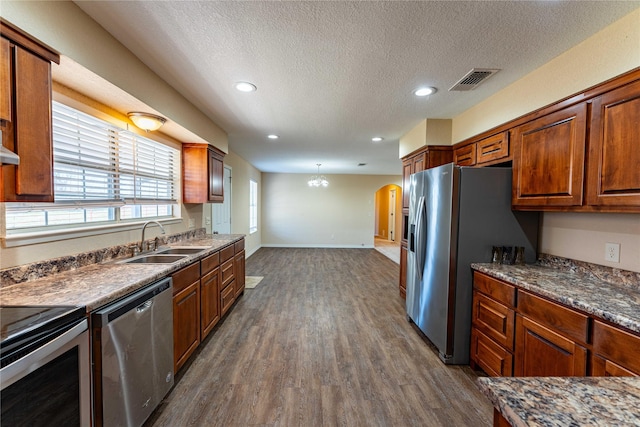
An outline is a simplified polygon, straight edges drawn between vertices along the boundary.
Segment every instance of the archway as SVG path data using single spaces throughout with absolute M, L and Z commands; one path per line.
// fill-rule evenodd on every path
M 382 187 L 376 191 L 374 199 L 375 212 L 374 231 L 374 248 L 379 251 L 399 264 L 402 211 L 402 190 L 400 186 L 394 184 L 390 184 Z

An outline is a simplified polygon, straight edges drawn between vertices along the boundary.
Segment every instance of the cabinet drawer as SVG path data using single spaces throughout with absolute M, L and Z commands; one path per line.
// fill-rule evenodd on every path
M 233 282 L 226 286 L 223 290 L 220 295 L 221 299 L 221 314 L 224 315 L 229 309 L 232 305 L 234 301 L 235 295 L 234 284 Z
M 507 307 L 491 299 L 474 290 L 472 320 L 474 326 L 496 342 L 507 349 L 512 351 L 514 343 L 515 312 Z
M 221 250 L 220 253 L 220 262 L 224 262 L 233 257 L 234 253 L 234 245 L 229 245 Z
M 472 166 L 476 164 L 476 143 L 459 148 L 455 149 L 453 157 L 455 164 L 461 166 Z
M 234 250 L 235 254 L 237 254 L 245 249 L 245 241 L 246 240 L 242 239 L 239 241 L 235 242 L 234 246 Z
M 516 291 L 515 287 L 499 280 L 478 272 L 474 272 L 474 288 L 483 293 L 489 296 L 493 299 L 505 304 L 511 307 L 515 307 Z
M 593 352 L 606 358 L 610 359 L 617 364 L 636 373 L 640 373 L 640 337 L 598 321 L 594 321 L 593 336 Z
M 478 142 L 477 145 L 476 155 L 478 164 L 490 162 L 495 160 L 508 158 L 509 154 L 509 148 L 508 131 L 506 131 L 501 133 L 484 139 Z
M 234 278 L 234 262 L 233 257 L 222 264 L 221 269 L 221 280 L 222 284 L 221 285 L 224 289 Z
M 201 274 L 203 276 L 219 266 L 220 262 L 220 252 L 216 252 L 206 257 L 201 260 Z
M 200 279 L 200 262 L 196 262 L 180 270 L 172 275 L 173 283 L 173 295 L 175 295 L 183 289 Z
M 492 376 L 512 376 L 513 372 L 513 354 L 503 348 L 481 332 L 477 328 L 472 328 L 471 345 L 471 356 L 475 363 L 479 366 L 488 374 Z
M 589 317 L 573 310 L 535 296 L 524 291 L 520 291 L 518 299 L 518 311 L 522 314 L 541 323 L 566 336 L 580 342 L 587 343 L 588 337 Z

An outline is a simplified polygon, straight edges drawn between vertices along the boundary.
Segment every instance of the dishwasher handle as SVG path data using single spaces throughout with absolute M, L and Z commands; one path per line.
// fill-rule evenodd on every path
M 152 306 L 152 299 L 161 293 L 172 289 L 172 279 L 168 277 L 145 287 L 131 294 L 120 300 L 98 310 L 92 313 L 92 320 L 94 327 L 100 328 L 115 320 L 130 311 L 135 309 L 138 314 L 140 314 Z

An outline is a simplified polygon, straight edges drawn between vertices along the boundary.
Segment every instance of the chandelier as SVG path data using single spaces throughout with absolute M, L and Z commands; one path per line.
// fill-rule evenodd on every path
M 318 168 L 318 173 L 310 178 L 307 184 L 311 187 L 327 187 L 329 183 L 327 179 L 324 176 L 320 175 L 320 168 L 321 164 L 317 164 Z

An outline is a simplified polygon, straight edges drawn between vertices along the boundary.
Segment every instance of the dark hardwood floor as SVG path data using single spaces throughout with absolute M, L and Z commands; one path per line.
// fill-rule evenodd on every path
M 247 289 L 228 315 L 206 340 L 191 360 L 176 376 L 175 386 L 148 422 L 150 426 L 490 426 L 492 418 L 492 405 L 475 387 L 476 374 L 468 367 L 447 366 L 440 362 L 434 350 L 406 320 L 403 300 L 399 297 L 397 287 L 398 265 L 373 249 L 310 249 L 262 248 L 246 260 L 246 275 L 265 277 L 256 289 Z

